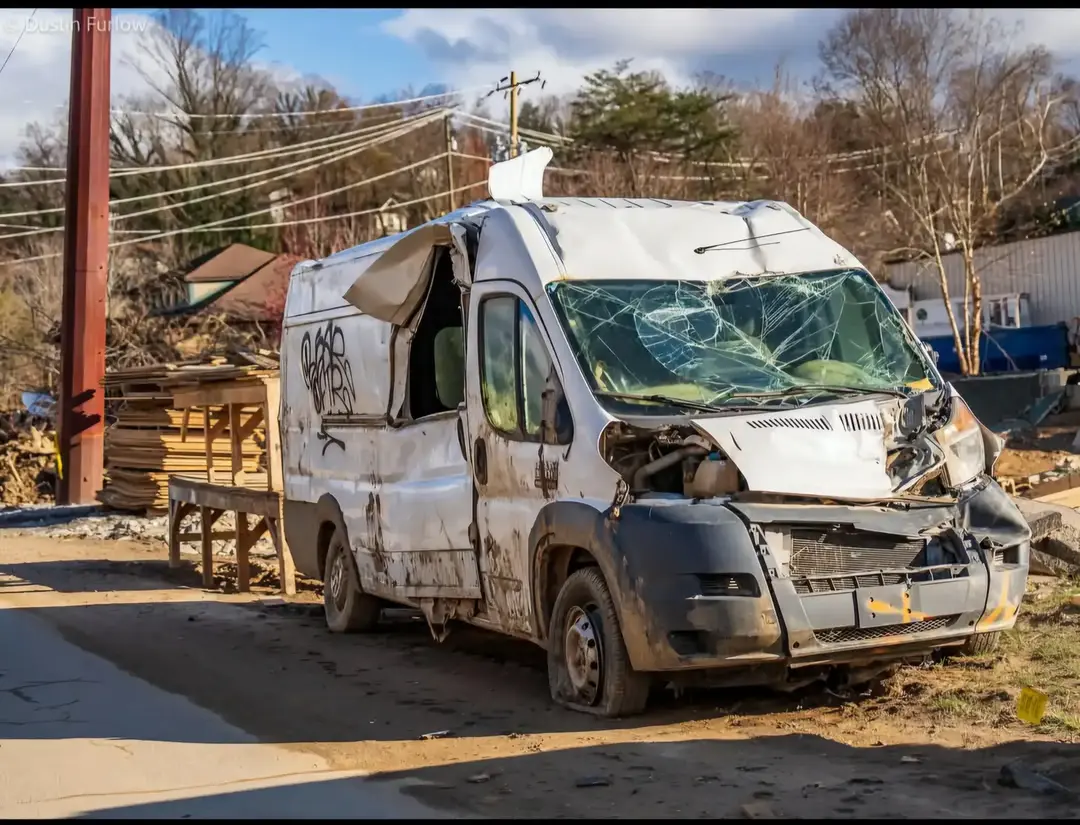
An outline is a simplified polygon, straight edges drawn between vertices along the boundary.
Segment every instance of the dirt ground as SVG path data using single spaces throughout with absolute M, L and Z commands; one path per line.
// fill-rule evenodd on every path
M 310 585 L 287 603 L 267 588 L 253 595 L 233 594 L 224 564 L 217 592 L 202 591 L 194 565 L 170 573 L 160 544 L 48 538 L 0 531 L 0 606 L 33 610 L 72 641 L 158 686 L 186 696 L 266 741 L 325 756 L 335 766 L 418 780 L 412 792 L 431 805 L 469 815 L 560 818 L 601 817 L 1077 817 L 1078 798 L 1000 785 L 1001 766 L 1018 758 L 1066 786 L 1080 790 L 1080 613 L 1068 588 L 1034 584 L 1019 627 L 995 656 L 905 669 L 869 695 L 838 695 L 819 688 L 786 697 L 762 691 L 710 692 L 678 697 L 663 694 L 645 716 L 617 722 L 595 719 L 551 705 L 540 649 L 465 627 L 439 646 L 416 616 L 394 610 L 378 634 L 334 636 L 324 628 L 318 590 Z M 1016 695 L 1025 683 L 1051 694 L 1045 723 L 1035 729 L 1015 719 Z
M 1048 417 L 1035 430 L 1011 435 L 995 469 L 995 478 L 1025 480 L 1029 477 L 1055 468 L 1065 459 L 1076 455 L 1071 446 L 1080 428 L 1080 411 L 1071 411 Z

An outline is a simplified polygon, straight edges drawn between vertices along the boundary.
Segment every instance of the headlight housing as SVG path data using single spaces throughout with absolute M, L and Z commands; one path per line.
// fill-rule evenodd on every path
M 958 396 L 954 395 L 951 400 L 951 407 L 949 421 L 932 435 L 945 454 L 945 473 L 948 486 L 954 488 L 969 482 L 987 470 L 986 452 L 982 428 L 966 403 Z

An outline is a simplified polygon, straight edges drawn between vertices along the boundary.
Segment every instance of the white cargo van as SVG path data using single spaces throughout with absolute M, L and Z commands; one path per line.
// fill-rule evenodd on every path
M 333 631 L 370 630 L 387 603 L 419 607 L 440 640 L 455 619 L 526 639 L 547 648 L 552 697 L 564 704 L 604 716 L 640 712 L 652 684 L 687 680 L 791 686 L 840 674 L 859 681 L 895 662 L 949 646 L 985 648 L 1015 622 L 1027 575 L 1030 532 L 1019 512 L 989 475 L 1001 447 L 940 375 L 882 290 L 856 259 L 786 204 L 542 197 L 540 182 L 551 152 L 542 149 L 492 168 L 487 199 L 402 234 L 296 266 L 289 288 L 282 348 L 285 529 L 299 572 L 325 581 L 325 619 Z

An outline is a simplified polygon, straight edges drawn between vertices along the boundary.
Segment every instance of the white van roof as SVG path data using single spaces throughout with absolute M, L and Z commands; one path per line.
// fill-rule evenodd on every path
M 540 281 L 525 287 L 531 290 L 557 280 L 671 280 L 712 281 L 764 275 L 790 274 L 862 266 L 854 256 L 787 204 L 771 201 L 742 202 L 612 198 L 530 197 L 541 193 L 534 181 L 525 173 L 519 196 L 478 202 L 423 225 L 465 222 L 485 214 L 496 231 L 535 235 L 535 226 L 545 232 L 556 254 L 557 266 L 540 266 L 533 273 L 518 271 L 517 277 Z M 315 291 L 330 287 L 336 304 L 352 282 L 316 284 L 333 269 L 360 271 L 350 263 L 379 255 L 422 226 L 412 230 L 347 249 L 319 261 L 298 263 L 292 278 L 299 276 Z M 492 193 L 514 194 L 505 174 Z M 307 300 L 289 304 L 289 316 L 307 306 Z M 547 163 L 539 156 L 534 167 Z

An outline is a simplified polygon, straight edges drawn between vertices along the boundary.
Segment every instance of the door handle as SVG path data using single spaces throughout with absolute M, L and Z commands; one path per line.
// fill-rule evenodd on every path
M 478 437 L 475 442 L 473 454 L 474 468 L 474 476 L 477 483 L 482 486 L 487 484 L 487 466 L 486 443 L 482 437 Z
M 457 431 L 458 441 L 462 456 L 464 460 L 468 460 L 463 421 L 460 413 L 457 422 Z

